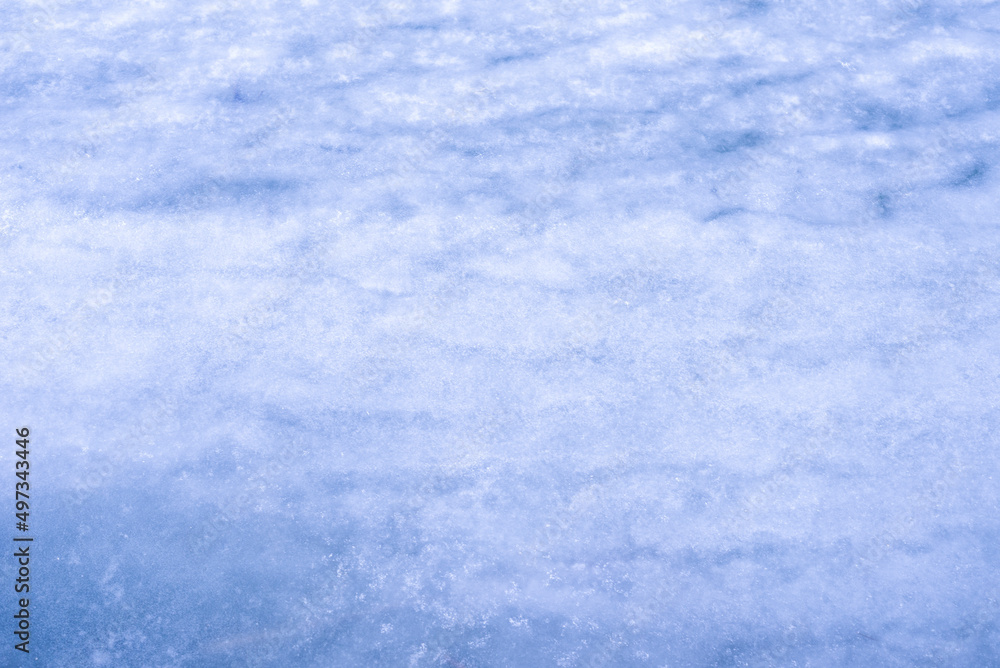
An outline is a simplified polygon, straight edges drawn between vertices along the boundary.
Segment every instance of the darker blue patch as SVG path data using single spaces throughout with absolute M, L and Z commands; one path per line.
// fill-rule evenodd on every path
M 259 103 L 265 100 L 266 96 L 266 91 L 261 87 L 250 84 L 234 85 L 230 90 L 228 94 L 224 99 L 227 102 L 234 105 L 251 105 Z
M 763 144 L 766 140 L 766 136 L 764 133 L 754 130 L 737 133 L 732 133 L 726 134 L 717 139 L 713 149 L 717 153 L 726 153 L 735 151 L 746 148 L 752 148 Z
M 496 57 L 490 60 L 490 65 L 496 66 L 514 62 L 535 59 L 540 55 L 532 51 L 516 54 L 512 54 Z
M 1000 109 L 1000 83 L 996 83 L 984 90 L 984 95 L 985 109 L 992 110 Z
M 982 185 L 989 171 L 989 166 L 981 161 L 977 161 L 961 171 L 958 176 L 949 183 L 950 186 L 958 188 L 965 187 L 976 187 Z
M 734 215 L 741 213 L 746 210 L 742 207 L 728 207 L 717 210 L 713 212 L 703 219 L 703 222 L 711 222 L 717 220 L 717 219 Z
M 281 196 L 297 191 L 301 185 L 298 181 L 265 177 L 236 179 L 212 178 L 156 192 L 140 195 L 127 204 L 127 208 L 138 211 L 188 209 L 200 209 L 226 205 L 236 205 L 264 201 L 272 202 Z
M 314 35 L 303 35 L 290 40 L 287 48 L 290 56 L 297 58 L 308 58 L 314 56 L 318 50 L 318 43 Z
M 770 8 L 769 3 L 762 0 L 750 0 L 740 3 L 740 9 L 734 16 L 738 18 L 757 17 L 766 14 Z
M 856 128 L 863 131 L 890 131 L 904 128 L 912 124 L 912 119 L 900 109 L 880 103 L 863 103 L 853 106 L 848 112 L 853 121 Z
M 893 214 L 893 205 L 891 196 L 886 193 L 879 193 L 874 196 L 872 204 L 876 216 L 881 219 L 891 218 Z

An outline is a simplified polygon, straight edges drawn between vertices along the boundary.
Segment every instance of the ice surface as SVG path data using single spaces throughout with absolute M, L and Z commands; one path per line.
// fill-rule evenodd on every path
M 3 428 L 32 427 L 36 549 L 34 666 L 236 666 L 988 666 L 1000 663 L 998 464 L 1000 311 L 1000 3 L 983 1 L 693 2 L 187 2 L 8 2 L 0 9 L 0 202 Z

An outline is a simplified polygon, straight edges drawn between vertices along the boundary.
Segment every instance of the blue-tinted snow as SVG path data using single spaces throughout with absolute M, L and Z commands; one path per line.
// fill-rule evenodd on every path
M 1000 662 L 998 465 L 1000 310 L 1000 3 L 994 2 L 465 2 L 11 2 L 0 11 L 0 207 L 3 429 L 33 428 L 35 666 L 989 666 Z

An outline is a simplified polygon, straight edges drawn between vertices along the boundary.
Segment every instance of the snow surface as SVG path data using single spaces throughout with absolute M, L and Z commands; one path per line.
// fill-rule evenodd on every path
M 1000 3 L 993 1 L 692 2 L 576 0 L 481 2 L 4 2 L 0 3 L 0 300 L 3 322 L 1 471 L 13 470 L 13 428 L 31 426 L 34 554 L 32 657 L 3 648 L 4 663 L 75 667 L 314 666 L 1000 666 L 1000 526 L 997 447 L 1000 422 Z M 4 583 L 14 577 L 10 558 L 0 561 Z

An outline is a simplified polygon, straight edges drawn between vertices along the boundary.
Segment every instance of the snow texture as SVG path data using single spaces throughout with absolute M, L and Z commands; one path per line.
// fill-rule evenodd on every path
M 653 1 L 649 0 L 378 1 L 0 2 L 0 308 L 2 312 L 2 486 L 12 485 L 14 428 L 31 427 L 34 558 L 32 657 L 2 648 L 9 665 L 148 667 L 1000 666 L 1000 526 L 997 447 L 1000 424 L 1000 3 L 992 0 Z M 5 558 L 0 575 L 9 584 L 15 565 Z M 15 596 L 2 584 L 8 621 Z

